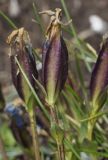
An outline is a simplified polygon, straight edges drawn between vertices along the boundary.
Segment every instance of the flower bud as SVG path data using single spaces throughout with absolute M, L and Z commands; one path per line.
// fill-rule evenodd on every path
M 22 68 L 30 82 L 33 87 L 35 88 L 35 81 L 33 77 L 34 76 L 37 80 L 38 75 L 36 67 L 35 59 L 33 54 L 32 51 L 32 47 L 28 33 L 24 28 L 20 28 L 20 29 L 13 31 L 9 36 L 7 40 L 7 42 L 10 46 L 11 50 L 10 56 L 11 66 L 12 77 L 13 83 L 21 99 L 24 99 L 22 100 L 27 101 L 29 99 L 30 95 L 31 94 L 30 89 L 21 72 L 20 71 L 15 59 L 16 57 L 19 62 Z
M 103 103 L 101 102 L 103 104 L 105 101 L 105 96 L 106 95 L 102 93 L 104 93 L 108 84 L 108 37 L 104 37 L 102 45 L 100 51 L 98 58 L 93 70 L 91 78 L 90 87 L 91 96 L 92 100 L 94 103 L 98 103 L 97 100 L 98 102 L 97 97 L 99 100 L 100 101 L 100 98 L 98 97 L 103 97 L 103 98 L 101 98 L 101 101 L 103 101 L 102 99 L 103 99 L 104 98 L 104 101 Z M 104 95 L 104 96 L 101 96 L 103 95 Z
M 67 48 L 63 39 L 61 32 L 61 21 L 60 23 L 61 15 L 61 9 L 56 9 L 55 16 L 54 13 L 52 15 L 50 24 L 47 30 L 46 37 L 46 41 L 43 47 L 43 63 L 42 72 L 43 82 L 47 95 L 47 102 L 51 105 L 55 103 L 60 93 L 60 92 L 63 88 L 67 77 L 68 71 L 68 53 Z

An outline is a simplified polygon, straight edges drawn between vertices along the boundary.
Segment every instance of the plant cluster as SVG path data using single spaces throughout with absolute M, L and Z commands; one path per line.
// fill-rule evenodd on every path
M 67 23 L 62 23 L 62 10 L 56 7 L 55 11 L 50 10 L 44 11 L 38 13 L 35 5 L 33 4 L 34 11 L 36 20 L 35 21 L 39 25 L 42 32 L 45 36 L 45 41 L 41 50 L 33 48 L 28 32 L 23 27 L 18 29 L 8 17 L 1 12 L 0 13 L 9 23 L 15 30 L 8 36 L 7 41 L 10 47 L 10 51 L 9 55 L 11 67 L 12 80 L 19 97 L 11 103 L 6 104 L 1 89 L 0 90 L 0 109 L 2 125 L 0 131 L 1 138 L 0 139 L 0 156 L 5 160 L 11 159 L 36 160 L 49 160 L 47 159 L 56 160 L 92 160 L 108 158 L 108 145 L 107 126 L 108 120 L 107 115 L 107 95 L 108 73 L 108 38 L 105 34 L 101 45 L 99 54 L 87 43 L 78 37 L 65 4 L 64 0 L 60 0 L 68 21 Z M 7 128 L 9 129 L 9 134 L 8 138 L 17 142 L 13 142 L 13 146 L 17 145 L 15 155 L 9 155 L 7 150 L 5 150 L 3 131 Z M 51 18 L 45 34 L 41 18 L 41 14 L 46 14 Z M 62 31 L 64 31 L 69 34 L 70 39 L 64 38 Z M 10 122 L 9 127 L 7 124 L 7 117 Z M 13 134 L 14 140 L 13 139 L 11 133 Z M 94 68 L 92 69 L 93 64 L 94 64 Z

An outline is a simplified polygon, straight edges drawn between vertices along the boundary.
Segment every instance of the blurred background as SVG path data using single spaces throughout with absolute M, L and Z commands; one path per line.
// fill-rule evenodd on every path
M 75 27 L 78 34 L 84 39 L 88 42 L 98 51 L 99 49 L 100 41 L 102 40 L 102 36 L 108 29 L 107 20 L 108 22 L 108 0 L 66 0 L 66 3 L 71 16 Z M 32 42 L 34 48 L 38 48 L 42 47 L 42 46 L 44 39 L 38 25 L 34 22 L 34 16 L 32 3 L 35 2 L 37 7 L 38 11 L 44 11 L 42 10 L 52 9 L 52 10 L 58 7 L 62 8 L 62 6 L 60 2 L 60 0 L 11 0 L 0 0 L 0 10 L 6 14 L 15 23 L 17 27 L 25 27 L 28 31 L 30 35 Z M 9 89 L 11 82 L 10 66 L 8 52 L 9 54 L 9 48 L 7 44 L 6 43 L 6 39 L 12 30 L 12 29 L 6 21 L 1 15 L 0 18 L 0 82 L 4 88 L 5 95 L 12 91 L 11 88 Z M 45 25 L 45 28 L 48 23 L 49 17 L 45 16 L 42 16 L 43 21 Z M 64 15 L 63 21 L 66 21 L 66 17 Z

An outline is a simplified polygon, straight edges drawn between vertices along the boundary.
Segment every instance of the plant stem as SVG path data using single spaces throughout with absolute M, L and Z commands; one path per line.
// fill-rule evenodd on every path
M 2 138 L 0 136 L 0 152 L 2 155 L 3 160 L 8 160 L 8 157 L 4 147 L 4 144 Z
M 94 123 L 92 121 L 94 120 L 88 122 L 88 133 L 87 137 L 89 141 L 92 141 L 92 137 L 94 125 Z
M 32 108 L 29 113 L 31 126 L 32 137 L 33 141 L 34 152 L 35 156 L 35 160 L 41 160 L 40 155 L 39 147 L 38 136 L 36 127 L 36 123 L 35 116 L 36 116 L 34 111 Z
M 90 117 L 94 117 L 94 118 L 88 121 L 88 132 L 87 136 L 88 140 L 92 141 L 90 140 L 92 140 L 92 136 L 94 127 L 97 120 L 97 117 L 95 116 L 97 112 L 97 108 L 98 109 L 96 105 L 94 108 L 93 106 L 93 109 L 90 115 Z
M 59 145 L 58 143 L 58 148 L 59 160 L 65 160 L 65 156 L 64 145 L 63 144 Z
M 56 141 L 58 152 L 58 160 L 65 160 L 65 154 L 64 145 L 62 141 L 60 141 L 59 136 L 56 136 Z M 51 125 L 55 125 L 60 126 L 58 117 L 57 113 L 56 106 L 52 106 L 50 107 L 51 115 Z M 59 135 L 61 133 L 57 133 L 60 131 L 57 131 L 56 127 L 55 129 L 56 135 Z

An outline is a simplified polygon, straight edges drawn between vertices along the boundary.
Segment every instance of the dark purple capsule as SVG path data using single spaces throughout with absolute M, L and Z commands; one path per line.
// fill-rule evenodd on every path
M 46 41 L 43 48 L 43 61 L 42 72 L 43 82 L 47 95 L 47 100 L 50 105 L 54 104 L 56 101 L 60 93 L 64 86 L 65 82 L 67 78 L 68 72 L 68 53 L 67 48 L 62 36 L 61 31 L 61 25 L 58 21 L 61 12 L 61 10 L 57 11 L 60 12 L 58 15 L 58 19 L 55 18 L 55 21 L 53 18 L 53 20 L 48 28 L 46 36 Z
M 38 73 L 36 67 L 35 59 L 33 54 L 32 52 L 32 48 L 29 36 L 27 31 L 23 30 L 25 29 L 23 28 L 16 30 L 12 32 L 8 38 L 7 42 L 10 44 L 11 50 L 10 56 L 11 66 L 12 77 L 13 83 L 21 99 L 24 99 L 22 100 L 27 101 L 30 95 L 31 94 L 30 89 L 22 74 L 19 69 L 17 64 L 15 60 L 15 56 L 16 57 L 20 64 L 22 68 L 29 80 L 32 86 L 35 88 L 35 81 L 33 77 L 34 76 L 36 80 L 38 77 Z
M 105 91 L 106 88 L 108 84 L 108 38 L 104 38 L 99 54 L 99 56 L 98 57 L 92 73 L 90 85 L 90 89 L 92 101 L 94 101 L 95 102 L 100 94 Z

